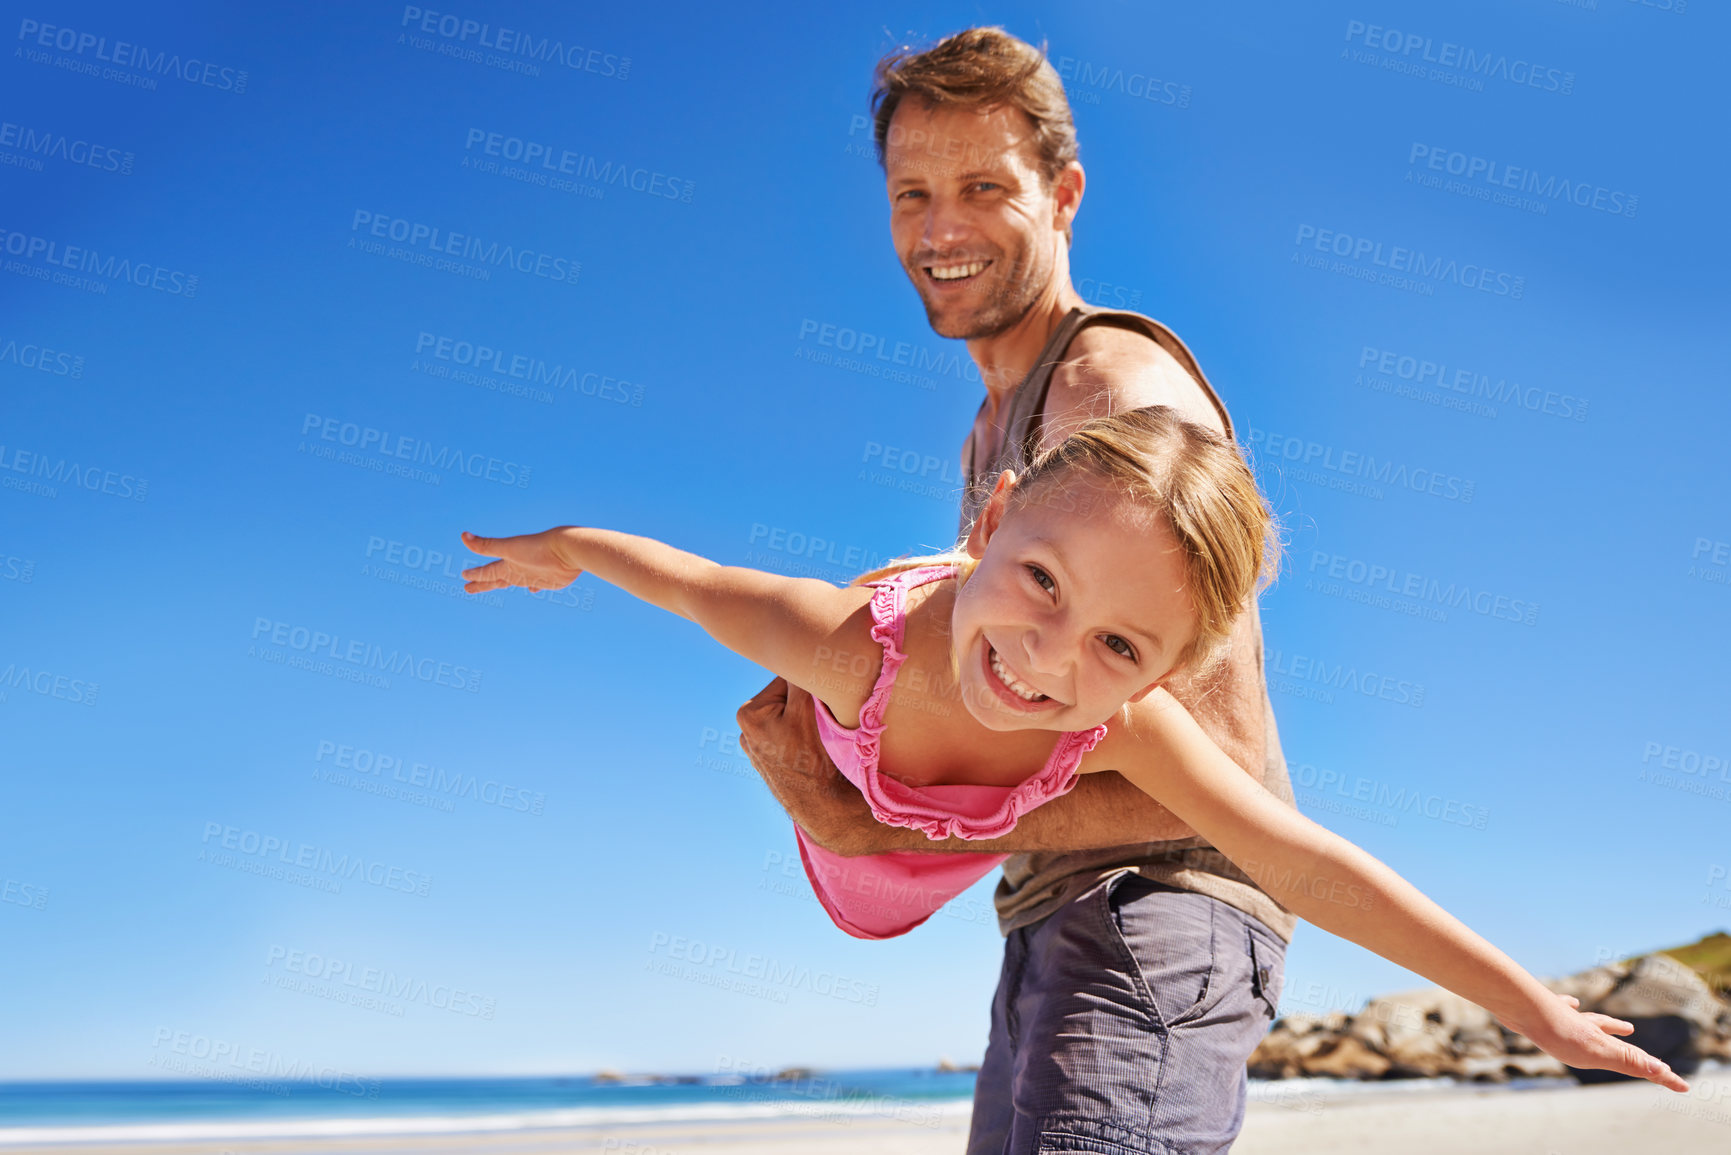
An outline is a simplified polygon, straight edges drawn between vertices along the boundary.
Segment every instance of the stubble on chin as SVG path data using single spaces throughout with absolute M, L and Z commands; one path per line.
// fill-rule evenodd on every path
M 1017 296 L 1011 293 L 1007 286 L 1017 284 L 1016 278 L 1005 278 L 1005 285 L 988 288 L 986 302 L 965 312 L 953 312 L 946 318 L 922 292 L 921 298 L 926 311 L 929 325 L 940 337 L 969 340 L 994 337 L 1013 327 L 1025 315 L 1035 296 L 1031 291 Z

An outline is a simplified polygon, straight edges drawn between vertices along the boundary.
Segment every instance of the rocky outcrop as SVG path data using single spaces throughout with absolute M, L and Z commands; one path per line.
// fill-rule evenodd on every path
M 1248 1061 L 1251 1077 L 1274 1079 L 1308 1076 L 1366 1079 L 1450 1077 L 1467 1081 L 1500 1082 L 1513 1078 L 1574 1076 L 1582 1081 L 1597 1082 L 1623 1078 L 1609 1072 L 1573 1070 L 1540 1051 L 1529 1039 L 1503 1028 L 1487 1011 L 1449 991 L 1430 988 L 1375 998 L 1357 1013 L 1293 1014 L 1279 1019 Z M 1547 982 L 1549 989 L 1578 998 L 1582 1008 L 1629 1021 L 1637 1027 L 1631 1041 L 1687 1076 L 1707 1057 L 1731 1059 L 1731 1003 L 1717 971 L 1702 966 L 1698 960 L 1718 953 L 1717 944 L 1731 937 L 1720 933 L 1687 947 L 1608 964 Z

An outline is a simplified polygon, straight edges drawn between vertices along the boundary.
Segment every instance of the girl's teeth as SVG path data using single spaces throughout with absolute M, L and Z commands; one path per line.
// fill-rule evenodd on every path
M 994 648 L 991 654 L 991 668 L 1004 684 L 1018 696 L 1029 701 L 1037 701 L 1046 700 L 1048 696 L 1028 686 L 1012 676 L 1002 664 Z

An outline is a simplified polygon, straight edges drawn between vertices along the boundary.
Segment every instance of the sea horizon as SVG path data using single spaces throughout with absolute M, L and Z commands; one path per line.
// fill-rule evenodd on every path
M 282 1079 L 261 1074 L 139 1079 L 40 1079 L 0 1081 L 0 1148 L 29 1144 L 289 1139 L 511 1132 L 563 1128 L 652 1126 L 677 1123 L 796 1120 L 833 1122 L 896 1121 L 915 1127 L 935 1127 L 970 1113 L 975 1072 L 919 1067 L 831 1069 L 789 1068 L 776 1074 L 744 1073 L 374 1078 L 339 1074 L 325 1079 Z M 1510 1092 L 1558 1090 L 1577 1086 L 1571 1079 L 1519 1079 L 1495 1085 L 1444 1078 L 1381 1080 L 1300 1078 L 1250 1081 L 1250 1100 L 1296 1110 L 1320 1109 L 1322 1101 L 1347 1096 L 1438 1093 L 1455 1089 Z

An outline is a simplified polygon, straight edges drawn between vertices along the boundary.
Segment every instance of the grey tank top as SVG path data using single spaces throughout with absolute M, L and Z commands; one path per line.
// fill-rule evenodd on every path
M 1132 870 L 1151 880 L 1217 898 L 1259 919 L 1284 940 L 1290 941 L 1297 920 L 1227 858 L 1200 837 L 1070 852 L 1042 852 L 1014 855 L 1007 860 L 993 899 L 1003 935 L 1042 919 L 1110 875 Z M 1162 324 L 1140 313 L 1083 306 L 1072 309 L 1054 331 L 1029 372 L 1009 398 L 1003 443 L 981 469 L 972 436 L 967 444 L 961 529 L 963 535 L 987 500 L 994 479 L 1005 468 L 1021 473 L 1038 451 L 1043 413 L 1051 379 L 1076 333 L 1087 326 L 1108 325 L 1141 333 L 1167 351 L 1196 380 L 1217 411 L 1230 438 L 1234 428 L 1227 409 L 1183 342 Z M 1229 664 L 1255 663 L 1255 670 L 1230 670 L 1227 676 L 1252 676 L 1262 688 L 1261 703 L 1266 743 L 1265 787 L 1289 805 L 1295 803 L 1262 668 L 1262 634 L 1255 604 L 1247 616 L 1255 644 L 1233 649 Z

